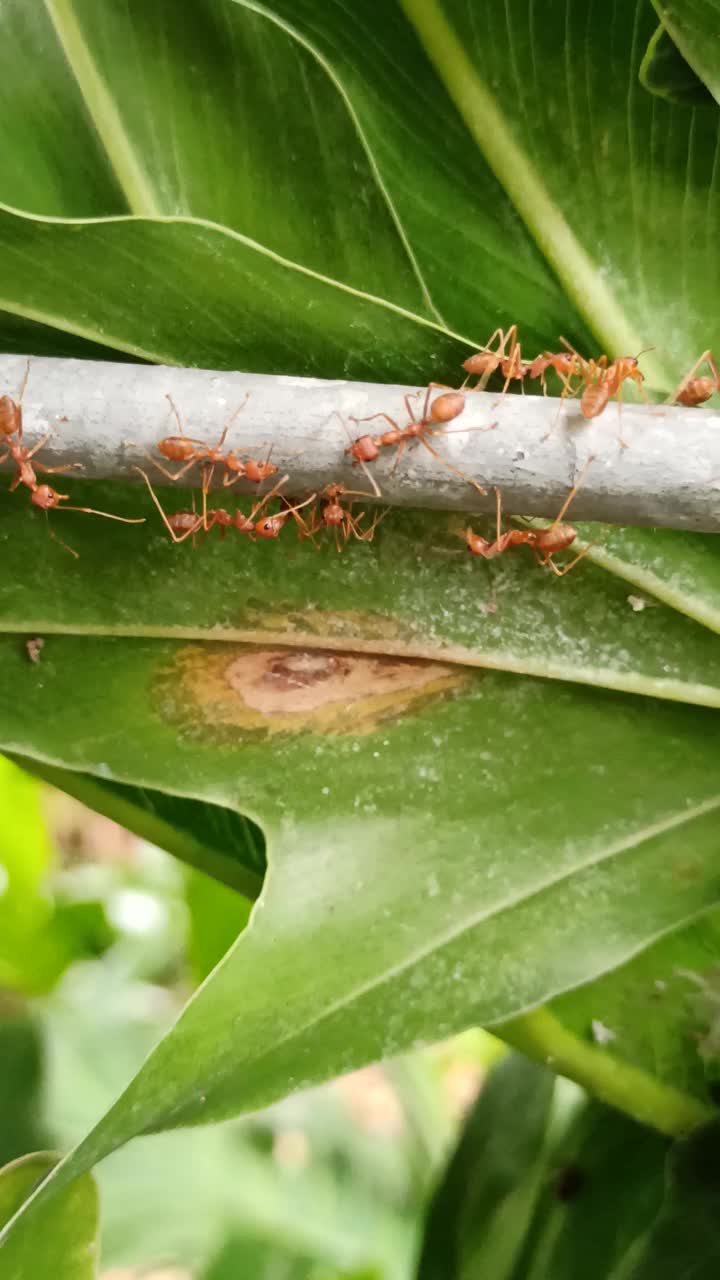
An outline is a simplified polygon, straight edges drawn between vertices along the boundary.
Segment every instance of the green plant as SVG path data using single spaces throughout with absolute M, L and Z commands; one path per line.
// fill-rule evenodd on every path
M 712 537 L 637 530 L 608 530 L 581 570 L 557 582 L 522 558 L 502 565 L 467 564 L 446 516 L 414 511 L 388 517 L 373 544 L 317 554 L 310 546 L 172 547 L 156 534 L 66 516 L 80 560 L 72 562 L 18 495 L 2 495 L 0 744 L 15 760 L 257 902 L 249 924 L 120 1097 L 0 1237 L 4 1248 L 21 1251 L 43 1214 L 103 1157 L 138 1135 L 252 1111 L 299 1088 L 478 1023 L 587 1086 L 598 1098 L 673 1139 L 711 1118 L 715 1055 L 713 984 L 717 961 L 720 564 Z M 677 1 L 661 41 L 653 8 L 549 3 L 529 16 L 527 5 L 441 0 L 342 3 L 143 0 L 15 0 L 2 11 L 1 340 L 7 350 L 419 383 L 454 378 L 462 358 L 497 325 L 517 321 L 529 350 L 553 346 L 561 332 L 583 350 L 627 354 L 652 344 L 645 366 L 652 389 L 666 392 L 703 348 L 715 344 L 717 135 L 716 83 L 713 7 Z M 264 696 L 273 674 L 299 670 L 314 650 L 313 696 L 302 706 Z M 153 515 L 134 487 L 76 484 L 94 507 Z M 30 664 L 21 639 L 37 632 L 47 640 L 39 664 Z M 40 67 L 44 92 L 27 93 Z

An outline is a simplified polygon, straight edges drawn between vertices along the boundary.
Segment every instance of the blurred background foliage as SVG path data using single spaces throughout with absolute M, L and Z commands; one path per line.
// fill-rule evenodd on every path
M 108 1159 L 97 1171 L 102 1206 L 101 1275 L 104 1279 L 223 1280 L 239 1276 L 284 1280 L 395 1280 L 413 1275 L 428 1197 L 489 1065 L 501 1051 L 496 1041 L 479 1031 L 293 1097 L 243 1121 L 140 1139 Z M 0 942 L 0 1165 L 33 1150 L 71 1147 L 98 1119 L 250 917 L 248 901 L 51 788 L 40 784 L 0 756 Z

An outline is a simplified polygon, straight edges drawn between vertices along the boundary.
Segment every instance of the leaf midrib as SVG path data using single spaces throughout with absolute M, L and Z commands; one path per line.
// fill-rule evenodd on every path
M 133 213 L 156 217 L 162 211 L 155 190 L 122 123 L 121 115 L 104 80 L 95 63 L 74 11 L 73 0 L 44 0 L 44 4 L 88 112 L 94 124 L 118 183 Z
M 256 1064 L 273 1055 L 281 1047 L 298 1039 L 365 995 L 381 988 L 487 921 L 509 914 L 596 866 L 603 864 L 659 836 L 687 825 L 720 808 L 719 794 L 682 813 L 660 820 L 598 850 L 587 858 L 556 875 L 547 876 L 521 895 L 516 895 L 488 910 L 475 911 L 468 917 L 452 926 L 387 969 L 358 984 L 315 1017 L 276 1040 L 267 1052 L 252 1060 Z M 665 934 L 716 905 L 708 902 L 705 907 L 658 931 L 634 946 L 628 948 L 621 959 L 608 957 L 592 974 L 584 973 L 575 985 L 581 985 L 610 971 L 650 946 Z M 513 1012 L 512 1017 L 517 1017 L 561 993 L 560 989 L 546 993 L 536 1001 Z M 204 988 L 200 986 L 186 1006 L 186 1012 L 199 997 Z M 240 940 L 220 963 L 222 969 L 235 953 Z M 502 1019 L 491 1020 L 483 1024 L 490 1026 L 511 1016 L 506 1014 Z M 272 859 L 270 855 L 268 873 L 272 873 Z
M 399 0 L 408 19 L 412 23 L 432 63 L 485 160 L 517 209 L 527 228 L 579 312 L 612 354 L 619 355 L 640 351 L 644 343 L 603 278 L 602 273 L 556 205 L 530 155 L 521 147 L 494 97 L 468 57 L 466 50 L 446 19 L 439 0 Z M 659 390 L 672 389 L 663 363 L 651 356 L 646 365 L 651 384 Z
M 349 644 L 347 639 L 313 632 L 304 634 L 213 626 L 184 626 L 81 624 L 49 623 L 41 618 L 25 619 L 20 622 L 0 621 L 0 634 L 24 635 L 35 634 L 74 637 L 98 636 L 107 638 L 148 639 L 238 644 L 277 648 L 297 648 L 359 653 L 451 664 L 464 668 L 496 670 L 517 675 L 541 678 L 703 707 L 720 708 L 720 688 L 697 683 L 582 666 L 572 666 L 562 657 L 556 662 L 528 656 L 500 655 L 498 651 L 469 650 L 457 645 L 430 646 L 421 643 L 355 638 Z

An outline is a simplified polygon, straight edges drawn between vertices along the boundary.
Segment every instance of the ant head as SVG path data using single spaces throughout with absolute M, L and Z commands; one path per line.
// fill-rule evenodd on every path
M 43 484 L 36 487 L 31 494 L 31 502 L 39 508 L 47 511 L 56 507 L 60 501 L 69 500 L 69 495 L 64 495 L 60 494 L 48 485 Z
M 282 530 L 286 517 L 286 513 L 282 514 L 266 517 L 256 522 L 254 529 L 256 535 L 262 538 L 269 539 L 277 538 Z

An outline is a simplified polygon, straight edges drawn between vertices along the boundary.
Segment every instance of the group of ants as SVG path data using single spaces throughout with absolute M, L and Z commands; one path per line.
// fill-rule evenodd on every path
M 387 510 L 382 510 L 364 525 L 365 513 L 352 514 L 354 498 L 381 498 L 381 492 L 369 468 L 387 450 L 396 449 L 395 469 L 406 446 L 419 443 L 483 495 L 487 492 L 452 464 L 431 445 L 428 437 L 447 434 L 447 425 L 462 415 L 467 392 L 484 390 L 491 376 L 498 371 L 504 380 L 503 396 L 513 382 L 538 381 L 545 395 L 550 371 L 561 383 L 560 399 L 579 396 L 581 415 L 588 420 L 600 415 L 612 397 L 621 400 L 623 384 L 631 380 L 644 397 L 639 357 L 585 359 L 561 337 L 563 351 L 542 353 L 530 361 L 523 359 L 516 324 L 505 331 L 497 328 L 483 347 L 463 362 L 466 380 L 458 390 L 430 382 L 419 416 L 411 394 L 403 397 L 408 418 L 403 426 L 384 411 L 354 422 L 383 418 L 389 427 L 380 434 L 360 434 L 344 450 L 369 478 L 373 492 L 350 489 L 336 482 L 298 503 L 280 492 L 290 477 L 284 476 L 246 513 L 208 506 L 208 497 L 216 469 L 222 468 L 224 489 L 242 479 L 259 486 L 276 476 L 278 469 L 268 457 L 263 462 L 224 448 L 229 428 L 246 402 L 247 396 L 225 425 L 216 446 L 186 436 L 179 413 L 171 397 L 167 395 L 180 432 L 157 441 L 156 449 L 164 461 L 180 465 L 174 472 L 148 453 L 148 460 L 167 481 L 178 482 L 197 465 L 202 472 L 202 509 L 165 512 L 145 470 L 133 468 L 140 474 L 174 544 L 218 528 L 222 538 L 229 528 L 254 539 L 277 539 L 291 517 L 301 538 L 315 539 L 324 531 L 332 532 L 339 552 L 351 538 L 369 543 Z M 563 519 L 583 477 L 572 488 L 553 522 L 544 528 L 502 528 L 501 494 L 496 488 L 496 537 L 487 539 L 467 527 L 461 535 L 471 555 L 489 560 L 516 546 L 527 545 L 541 564 L 560 577 L 570 571 L 591 547 L 587 546 L 567 564 L 557 565 L 552 557 L 572 546 L 578 531 Z M 6 394 L 0 398 L 0 464 L 11 459 L 16 468 L 9 490 L 28 489 L 31 503 L 47 513 L 70 499 L 47 484 L 38 482 L 37 472 L 56 473 L 83 467 L 79 463 L 47 468 L 34 460 L 51 435 L 47 434 L 30 449 L 23 444 L 22 401 L 30 370 L 29 360 L 17 401 Z M 720 388 L 720 371 L 710 351 L 704 351 L 667 402 L 689 406 L 702 405 Z M 69 506 L 63 508 L 132 524 L 145 522 L 85 507 Z M 271 514 L 267 506 L 276 499 L 281 509 Z M 704 364 L 710 374 L 697 375 Z M 62 543 L 76 558 L 78 552 Z

